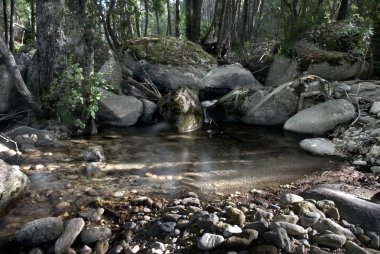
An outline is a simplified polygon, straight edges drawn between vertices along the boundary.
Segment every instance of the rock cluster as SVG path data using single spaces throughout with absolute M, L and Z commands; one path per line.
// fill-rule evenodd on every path
M 64 227 L 61 219 L 52 217 L 36 220 L 26 224 L 17 234 L 17 240 L 27 248 L 35 247 L 28 253 L 43 253 L 53 245 L 56 253 L 202 253 L 203 251 L 215 253 L 280 253 L 323 253 L 337 252 L 354 253 L 377 253 L 376 249 L 380 251 L 380 232 L 366 231 L 358 225 L 353 225 L 341 218 L 339 210 L 333 200 L 322 200 L 306 199 L 294 194 L 286 194 L 280 197 L 279 202 L 273 203 L 262 200 L 260 195 L 254 195 L 252 200 L 242 203 L 227 200 L 202 204 L 195 193 L 189 193 L 186 198 L 163 202 L 155 201 L 148 197 L 134 198 L 124 204 L 132 211 L 128 216 L 126 220 L 117 225 L 107 222 L 107 216 L 103 215 L 104 209 L 94 209 L 81 213 L 78 218 L 74 218 L 67 221 Z M 110 209 L 113 216 L 123 212 Z M 366 221 L 371 218 L 361 218 Z

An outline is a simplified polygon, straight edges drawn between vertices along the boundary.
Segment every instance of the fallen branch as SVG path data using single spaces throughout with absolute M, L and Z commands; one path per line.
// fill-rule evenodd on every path
M 131 85 L 138 89 L 144 93 L 153 100 L 160 100 L 162 96 L 161 95 L 158 91 L 156 92 L 146 87 L 146 86 L 151 84 L 147 83 L 141 83 L 137 81 L 130 77 L 129 73 L 127 73 L 123 71 L 123 79 Z
M 0 134 L 0 138 L 1 138 L 7 142 L 7 143 L 9 142 L 14 144 L 15 146 L 16 153 L 17 155 L 21 154 L 18 148 L 17 142 L 16 142 L 12 139 L 6 136 L 1 133 Z

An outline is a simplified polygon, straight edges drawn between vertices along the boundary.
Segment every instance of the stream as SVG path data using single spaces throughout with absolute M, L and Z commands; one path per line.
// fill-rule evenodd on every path
M 31 192 L 4 216 L 0 217 L 0 238 L 10 234 L 20 228 L 24 223 L 37 218 L 62 215 L 67 216 L 85 208 L 92 202 L 100 198 L 113 198 L 121 200 L 132 194 L 164 197 L 176 197 L 190 191 L 195 192 L 202 198 L 207 200 L 219 195 L 265 188 L 271 185 L 285 184 L 315 172 L 338 167 L 341 163 L 338 159 L 312 156 L 301 150 L 297 144 L 306 136 L 295 135 L 278 128 L 256 127 L 245 125 L 225 125 L 222 130 L 214 131 L 200 130 L 190 134 L 176 134 L 164 122 L 149 126 L 124 128 L 108 128 L 100 131 L 99 135 L 89 138 L 80 137 L 64 141 L 65 145 L 59 148 L 42 149 L 38 152 L 26 155 L 26 159 L 21 165 L 21 169 L 29 176 L 31 183 Z M 95 177 L 88 176 L 86 172 L 87 162 L 83 161 L 82 154 L 87 148 L 94 145 L 102 145 L 107 160 L 102 165 L 102 173 Z

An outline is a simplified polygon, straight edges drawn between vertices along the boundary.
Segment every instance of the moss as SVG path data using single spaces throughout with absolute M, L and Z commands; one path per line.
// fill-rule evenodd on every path
M 255 89 L 240 88 L 232 91 L 223 97 L 219 100 L 219 103 L 222 104 L 226 112 L 232 114 L 236 114 L 242 116 L 244 113 L 241 107 L 245 100 L 256 93 Z
M 216 64 L 216 59 L 204 51 L 201 46 L 189 41 L 186 41 L 171 37 L 164 37 L 160 38 L 152 37 L 145 37 L 127 41 L 121 51 L 128 51 L 139 60 L 144 59 L 152 63 L 169 64 L 176 66 L 198 65 L 211 64 Z

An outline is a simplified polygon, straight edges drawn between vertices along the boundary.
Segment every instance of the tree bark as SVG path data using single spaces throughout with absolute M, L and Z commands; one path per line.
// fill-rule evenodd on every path
M 175 14 L 176 21 L 175 32 L 175 36 L 178 37 L 180 36 L 180 28 L 179 30 L 180 24 L 180 4 L 179 0 L 176 0 L 175 5 L 176 6 L 175 9 L 176 9 Z
M 3 37 L 0 32 L 0 52 L 3 57 L 6 67 L 8 71 L 12 78 L 17 90 L 25 101 L 26 101 L 28 105 L 38 116 L 42 116 L 43 112 L 40 105 L 28 89 L 23 80 L 19 70 L 18 71 L 17 65 L 12 54 L 7 47 L 7 45 Z
M 159 14 L 157 10 L 155 10 L 156 25 L 157 33 L 159 35 L 161 35 L 160 25 L 159 18 Z
M 196 42 L 199 40 L 200 36 L 201 19 L 201 15 L 202 5 L 203 0 L 192 0 L 192 18 L 191 25 L 192 41 Z
M 35 1 L 30 1 L 31 18 L 31 34 L 32 40 L 34 40 L 36 35 L 36 22 L 35 5 Z
M 350 3 L 349 2 L 351 1 L 347 0 L 341 0 L 341 1 L 337 17 L 337 21 L 344 20 L 345 20 L 347 16 Z
M 3 0 L 3 13 L 4 29 L 4 33 L 6 45 L 8 45 L 9 39 L 9 38 L 8 31 L 9 33 L 8 26 L 8 20 L 7 5 L 7 1 L 5 0 Z
M 94 28 L 95 24 L 89 12 L 88 5 L 88 0 L 78 0 L 78 17 L 79 15 L 82 31 L 82 39 L 84 48 L 83 53 L 83 72 L 84 76 L 89 76 L 94 73 Z
M 115 49 L 119 49 L 120 48 L 120 44 L 117 36 L 114 29 L 115 25 L 115 23 L 112 28 L 111 21 L 111 15 L 112 15 L 115 4 L 115 0 L 111 0 L 110 3 L 109 8 L 106 15 L 106 20 L 105 20 L 108 33 L 113 44 Z
M 170 36 L 172 35 L 171 17 L 170 4 L 170 0 L 167 0 L 167 35 Z
M 37 0 L 36 4 L 37 28 L 37 53 L 38 75 L 38 81 L 40 92 L 47 91 L 53 80 L 61 75 L 66 66 L 66 40 L 64 32 L 64 26 L 65 22 L 64 13 L 64 0 Z
M 9 33 L 9 48 L 12 53 L 14 53 L 15 49 L 14 42 L 14 22 L 16 10 L 16 0 L 11 0 L 10 20 Z
M 192 5 L 192 0 L 185 0 L 185 31 L 187 39 L 192 40 Z
M 134 13 L 135 21 L 136 31 L 137 37 L 141 37 L 140 26 L 140 13 L 137 6 L 135 6 L 134 9 Z

